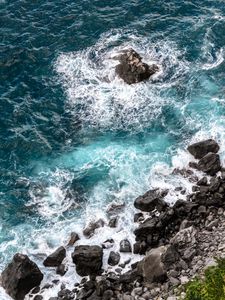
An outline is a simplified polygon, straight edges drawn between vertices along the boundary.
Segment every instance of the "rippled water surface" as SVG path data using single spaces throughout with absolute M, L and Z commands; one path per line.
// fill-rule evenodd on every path
M 99 243 L 112 236 L 117 240 L 127 236 L 133 240 L 132 204 L 135 197 L 152 187 L 167 186 L 172 190 L 167 200 L 171 202 L 175 201 L 174 188 L 182 184 L 191 187 L 182 179 L 170 174 L 174 166 L 184 166 L 189 159 L 184 150 L 190 141 L 208 137 L 215 137 L 222 145 L 220 154 L 224 154 L 225 70 L 224 56 L 225 46 L 225 10 L 224 1 L 217 0 L 179 1 L 173 0 L 99 1 L 70 1 L 42 1 L 2 0 L 0 6 L 0 163 L 0 272 L 16 251 L 27 252 L 40 266 L 45 252 L 49 253 L 68 239 L 71 231 L 80 231 L 87 221 L 99 217 L 106 218 L 106 209 L 110 202 L 126 203 L 125 214 L 121 215 L 119 230 L 100 229 L 96 237 L 81 242 L 90 243 Z M 129 86 L 116 77 L 114 70 L 116 62 L 113 58 L 120 50 L 131 46 L 141 54 L 146 62 L 159 64 L 160 71 L 147 82 Z M 72 263 L 71 267 L 63 280 L 69 283 L 74 273 Z M 54 275 L 54 271 L 45 271 L 46 279 Z M 44 298 L 55 294 L 51 290 Z M 1 300 L 6 297 L 0 292 Z

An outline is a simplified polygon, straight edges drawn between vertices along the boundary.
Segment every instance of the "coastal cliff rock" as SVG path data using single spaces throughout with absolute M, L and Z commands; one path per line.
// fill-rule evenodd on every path
M 100 272 L 102 266 L 103 250 L 100 246 L 96 246 L 80 245 L 81 246 L 77 246 L 72 254 L 72 258 L 75 265 L 76 265 L 76 269 L 77 273 L 81 276 L 96 275 Z
M 204 156 L 210 152 L 215 153 L 217 153 L 219 150 L 219 146 L 217 142 L 212 139 L 210 139 L 202 141 L 189 145 L 187 149 L 196 159 L 200 159 L 204 157 Z
M 163 198 L 167 193 L 167 191 L 160 191 L 159 189 L 155 189 L 147 192 L 143 195 L 138 197 L 134 202 L 135 209 L 136 208 L 146 212 L 150 212 L 156 209 L 159 211 L 161 211 L 168 207 L 168 205 L 163 199 Z
M 119 56 L 119 62 L 120 62 L 116 67 L 116 74 L 121 78 L 128 84 L 132 84 L 140 82 L 146 80 L 151 76 L 156 73 L 159 69 L 158 66 L 154 65 L 154 64 L 150 66 L 142 61 L 142 57 L 134 50 L 133 49 L 129 49 L 124 51 L 124 53 Z
M 26 294 L 33 288 L 39 285 L 43 279 L 43 275 L 36 264 L 29 259 L 27 255 L 17 253 L 14 256 L 12 261 L 6 268 L 2 273 L 1 279 L 2 281 L 2 286 L 11 297 L 16 300 L 23 300 Z
M 166 251 L 167 248 L 165 246 L 161 246 L 161 247 L 150 250 L 142 261 L 138 263 L 138 273 L 143 277 L 145 281 L 149 283 L 154 282 L 162 282 L 166 280 L 167 276 L 166 271 L 164 267 L 164 265 L 162 261 L 162 256 Z

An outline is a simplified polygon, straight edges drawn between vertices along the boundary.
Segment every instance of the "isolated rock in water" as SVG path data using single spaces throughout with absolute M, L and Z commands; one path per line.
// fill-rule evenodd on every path
M 91 237 L 94 233 L 97 228 L 103 227 L 105 223 L 104 224 L 104 220 L 100 219 L 98 221 L 94 222 L 90 222 L 87 227 L 83 230 L 83 234 L 87 237 Z
M 120 62 L 121 63 L 116 66 L 116 71 L 117 75 L 121 78 L 128 84 L 132 84 L 140 82 L 147 79 L 154 74 L 159 70 L 158 66 L 154 65 L 154 64 L 150 66 L 147 64 L 142 62 L 142 58 L 141 57 L 137 52 L 132 49 L 129 49 L 124 51 L 124 53 L 119 56 L 119 60 Z
M 206 140 L 192 144 L 193 145 L 188 146 L 188 150 L 196 159 L 200 159 L 204 157 L 204 156 L 210 152 L 215 153 L 217 153 L 219 150 L 219 146 L 216 141 L 213 140 L 213 139 L 210 139 Z
M 109 265 L 114 266 L 118 264 L 120 260 L 120 254 L 117 252 L 111 251 L 109 255 L 108 262 Z
M 127 252 L 132 252 L 131 244 L 130 244 L 129 240 L 125 239 L 121 241 L 120 244 L 120 252 L 125 252 L 129 253 Z
M 138 271 L 138 275 L 139 273 L 144 279 L 144 281 L 149 283 L 156 282 L 161 282 L 165 281 L 166 277 L 167 277 L 163 262 L 162 261 L 162 256 L 166 251 L 167 248 L 164 246 L 162 246 L 151 250 L 147 253 L 145 258 L 140 262 L 139 262 L 137 267 Z
M 61 246 L 62 247 L 60 247 L 45 259 L 43 263 L 45 265 L 43 266 L 50 267 L 56 267 L 60 265 L 65 257 L 66 257 L 66 252 L 65 248 Z
M 167 191 L 160 191 L 159 189 L 155 189 L 147 192 L 143 195 L 138 197 L 135 201 L 134 204 L 135 208 L 139 209 L 146 212 L 150 212 L 156 209 L 159 211 L 161 211 L 165 209 L 168 205 L 167 204 L 163 199 L 163 198 L 167 193 Z
M 220 159 L 219 155 L 214 153 L 209 153 L 204 156 L 204 157 L 200 159 L 197 166 L 198 170 L 202 171 L 212 176 L 214 176 L 217 172 L 221 170 L 221 166 Z
M 14 255 L 12 262 L 10 263 L 2 273 L 1 278 L 3 287 L 6 291 L 13 299 L 18 300 L 23 300 L 25 296 L 31 289 L 40 284 L 43 278 L 43 275 L 36 264 L 29 259 L 27 255 L 19 254 L 19 253 Z
M 102 248 L 98 246 L 80 245 L 81 246 L 77 246 L 72 254 L 72 258 L 74 263 L 76 266 L 76 270 L 77 272 L 80 276 L 97 275 L 101 269 L 102 266 L 103 250 Z

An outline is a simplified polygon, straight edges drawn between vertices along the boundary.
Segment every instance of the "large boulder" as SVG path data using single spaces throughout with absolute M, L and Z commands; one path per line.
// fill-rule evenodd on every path
M 78 246 L 77 246 L 72 254 L 72 259 L 75 265 L 76 265 L 76 269 L 77 273 L 81 276 L 96 275 L 100 272 L 102 265 L 103 253 L 103 249 L 98 246 L 80 245 Z
M 62 246 L 58 248 L 44 260 L 43 264 L 47 267 L 57 267 L 61 264 L 63 260 L 66 256 L 66 251 L 64 247 Z
M 211 152 L 207 154 L 202 158 L 200 160 L 197 166 L 198 170 L 202 171 L 212 176 L 214 176 L 217 172 L 221 170 L 221 166 L 220 159 L 219 155 Z
M 216 141 L 213 140 L 213 139 L 210 139 L 206 140 L 192 144 L 193 145 L 188 146 L 188 150 L 196 159 L 200 159 L 204 157 L 204 156 L 210 152 L 215 153 L 217 153 L 219 150 L 219 146 Z
M 6 291 L 13 299 L 18 300 L 23 300 L 28 292 L 33 288 L 39 285 L 43 279 L 43 275 L 36 264 L 29 259 L 27 255 L 17 253 L 14 256 L 12 261 L 6 268 L 2 273 L 1 277 L 2 285 Z
M 143 195 L 138 197 L 135 201 L 134 204 L 135 208 L 139 209 L 146 212 L 150 212 L 156 209 L 159 211 L 161 211 L 168 207 L 167 203 L 163 200 L 163 198 L 167 193 L 167 191 L 161 191 L 158 189 L 153 189 L 155 190 L 150 190 Z
M 141 262 L 139 262 L 137 267 L 138 273 L 139 274 L 143 277 L 144 281 L 148 283 L 157 282 L 163 282 L 167 278 L 166 271 L 164 265 L 162 261 L 162 255 L 166 252 L 167 248 L 165 246 L 161 246 L 161 247 L 156 248 L 149 251 Z
M 120 260 L 120 254 L 117 252 L 111 251 L 109 255 L 108 262 L 109 265 L 114 266 L 118 264 Z
M 150 66 L 147 64 L 143 62 L 141 57 L 137 52 L 132 49 L 129 49 L 122 52 L 124 53 L 119 56 L 119 62 L 120 62 L 116 67 L 116 71 L 117 75 L 121 78 L 128 84 L 132 84 L 140 82 L 147 79 L 154 74 L 159 70 L 158 66 L 154 65 L 154 64 Z

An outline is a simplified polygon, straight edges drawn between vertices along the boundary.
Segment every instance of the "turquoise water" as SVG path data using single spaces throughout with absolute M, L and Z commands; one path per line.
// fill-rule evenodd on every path
M 200 0 L 196 1 L 98 1 L 43 1 L 33 2 L 22 0 L 12 1 L 2 0 L 0 4 L 0 91 L 1 95 L 0 113 L 0 272 L 16 251 L 28 253 L 37 263 L 41 264 L 43 253 L 48 253 L 68 239 L 71 231 L 81 232 L 83 226 L 90 220 L 100 217 L 106 218 L 105 210 L 111 202 L 126 202 L 127 206 L 121 218 L 120 229 L 116 231 L 104 230 L 91 239 L 81 241 L 87 243 L 98 243 L 114 235 L 116 240 L 128 235 L 132 239 L 132 204 L 135 197 L 154 186 L 166 186 L 172 189 L 167 201 L 173 202 L 177 198 L 173 189 L 181 183 L 190 188 L 185 181 L 170 174 L 174 166 L 185 166 L 189 158 L 184 150 L 189 142 L 202 138 L 215 137 L 221 144 L 221 155 L 224 151 L 224 111 L 225 74 L 224 51 L 225 7 L 223 1 Z M 121 49 L 132 47 L 141 54 L 146 62 L 159 64 L 160 72 L 147 82 L 128 86 L 115 76 L 114 69 L 116 63 L 113 58 Z M 71 271 L 63 280 L 70 282 Z M 46 276 L 50 277 L 55 274 L 45 270 Z

